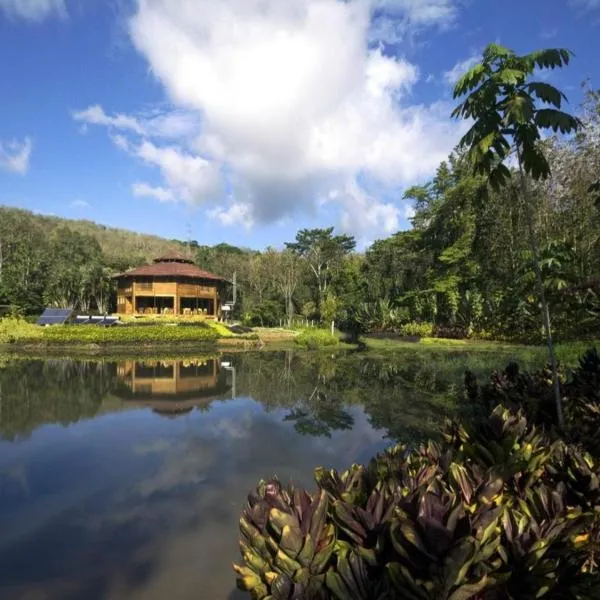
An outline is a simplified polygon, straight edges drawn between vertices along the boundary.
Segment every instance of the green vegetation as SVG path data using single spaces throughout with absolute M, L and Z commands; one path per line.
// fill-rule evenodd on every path
M 301 331 L 294 339 L 295 343 L 306 348 L 312 349 L 317 348 L 335 346 L 339 345 L 340 341 L 338 337 L 332 334 L 329 330 L 314 328 L 308 328 Z
M 446 422 L 440 442 L 430 441 L 417 446 L 397 445 L 371 461 L 367 467 L 354 465 L 344 473 L 319 468 L 314 472 L 318 490 L 313 493 L 291 486 L 283 488 L 278 479 L 262 481 L 249 498 L 240 520 L 242 565 L 234 565 L 240 589 L 249 591 L 254 599 L 303 597 L 308 600 L 409 598 L 415 600 L 471 600 L 487 598 L 591 598 L 600 584 L 596 554 L 600 539 L 600 410 L 600 358 L 595 351 L 586 354 L 570 378 L 561 381 L 566 406 L 564 431 L 556 430 L 552 383 L 548 370 L 528 376 L 512 365 L 480 388 L 471 373 L 466 376 L 466 390 L 473 414 L 468 420 Z
M 86 222 L 62 220 L 7 208 L 0 208 L 0 305 L 10 305 L 25 315 L 34 314 L 47 304 L 71 306 L 83 312 L 114 310 L 111 275 L 173 250 L 189 252 L 199 266 L 227 277 L 237 273 L 238 295 L 233 317 L 251 326 L 274 327 L 312 321 L 327 328 L 332 321 L 355 340 L 364 332 L 389 332 L 406 336 L 515 341 L 537 344 L 548 338 L 548 313 L 552 316 L 553 337 L 559 342 L 600 337 L 600 203 L 598 199 L 600 160 L 600 92 L 588 87 L 576 119 L 563 112 L 564 95 L 551 85 L 531 79 L 535 69 L 563 67 L 571 56 L 564 50 L 548 50 L 521 56 L 494 44 L 485 51 L 482 60 L 456 86 L 456 96 L 464 98 L 454 115 L 473 118 L 473 126 L 453 153 L 439 167 L 432 180 L 407 190 L 404 199 L 415 207 L 411 229 L 374 242 L 364 253 L 357 253 L 355 239 L 330 228 L 300 230 L 282 252 L 269 247 L 262 252 L 221 244 L 211 247 L 114 230 Z M 543 129 L 555 135 L 541 139 Z M 545 305 L 543 326 L 539 317 Z
M 186 326 L 177 322 L 140 325 L 131 324 L 111 327 L 65 325 L 46 327 L 41 327 L 19 318 L 5 318 L 0 321 L 0 344 L 9 344 L 22 346 L 41 345 L 45 346 L 106 345 L 166 345 L 180 343 L 215 343 L 218 339 L 231 338 L 246 340 L 257 340 L 256 334 L 247 334 L 237 335 L 232 333 L 224 326 L 216 322 L 208 321 Z
M 526 174 L 536 181 L 549 178 L 552 171 L 540 144 L 542 130 L 549 129 L 563 134 L 577 132 L 581 121 L 560 110 L 565 95 L 547 82 L 536 82 L 529 80 L 536 70 L 560 68 L 568 64 L 572 53 L 564 49 L 552 49 L 534 52 L 524 56 L 517 56 L 514 52 L 496 44 L 491 44 L 484 50 L 482 62 L 474 66 L 456 83 L 454 98 L 468 94 L 467 99 L 455 109 L 453 115 L 476 121 L 461 140 L 459 147 L 468 147 L 468 157 L 473 164 L 475 173 L 486 175 L 493 189 L 502 189 L 513 175 L 505 162 L 514 151 L 519 170 L 520 202 L 524 206 L 537 293 L 542 307 L 542 322 L 550 356 L 558 421 L 562 424 L 562 411 L 557 372 L 557 362 L 553 347 L 550 313 L 545 290 L 540 260 L 539 244 L 535 229 Z M 539 107 L 540 102 L 547 106 Z

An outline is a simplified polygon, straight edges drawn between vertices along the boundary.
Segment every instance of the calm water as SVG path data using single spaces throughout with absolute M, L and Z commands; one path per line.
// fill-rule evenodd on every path
M 246 598 L 236 591 L 231 562 L 237 560 L 238 518 L 248 491 L 261 479 L 277 474 L 283 479 L 311 486 L 313 467 L 321 465 L 343 468 L 354 462 L 363 462 L 398 438 L 410 442 L 429 434 L 439 420 L 456 409 L 446 396 L 456 393 L 464 367 L 473 361 L 468 355 L 441 361 L 432 356 L 403 357 L 393 361 L 351 356 L 323 356 L 282 353 L 252 353 L 219 358 L 201 357 L 179 361 L 122 360 L 114 362 L 55 360 L 11 360 L 0 363 L 0 598 L 5 600 L 96 599 L 190 600 L 200 598 Z

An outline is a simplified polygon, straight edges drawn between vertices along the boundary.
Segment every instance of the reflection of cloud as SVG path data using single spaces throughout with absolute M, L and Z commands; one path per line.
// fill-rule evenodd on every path
M 252 424 L 252 415 L 250 412 L 246 412 L 238 419 L 222 419 L 217 422 L 214 428 L 214 433 L 217 435 L 223 435 L 236 439 L 246 439 L 250 436 Z
M 292 480 L 314 489 L 313 468 L 319 464 L 340 468 L 367 458 L 382 447 L 381 433 L 373 431 L 359 408 L 349 408 L 355 422 L 353 431 L 335 431 L 327 441 L 295 435 L 292 424 L 282 422 L 286 409 L 277 409 L 267 414 L 255 401 L 239 399 L 224 403 L 214 403 L 209 412 L 191 412 L 185 420 L 164 420 L 150 415 L 150 421 L 129 421 L 127 427 L 111 427 L 112 467 L 85 481 L 79 480 L 84 489 L 75 501 L 65 502 L 65 494 L 72 494 L 72 489 L 62 490 L 61 511 L 56 511 L 39 526 L 13 541 L 0 558 L 10 577 L 10 597 L 34 597 L 36 593 L 48 600 L 93 597 L 92 589 L 103 589 L 103 597 L 112 600 L 160 600 L 176 597 L 174 585 L 180 598 L 201 587 L 205 598 L 233 598 L 234 579 L 230 565 L 239 559 L 238 540 L 238 519 L 248 493 L 260 479 L 277 474 L 285 482 Z M 18 571 L 24 557 L 37 557 L 46 539 L 61 539 L 52 556 L 35 566 L 35 573 Z M 98 437 L 86 437 L 89 447 L 78 443 L 78 447 L 93 454 L 107 433 L 98 430 Z M 118 415 L 118 419 L 132 419 L 141 412 Z
M 171 444 L 165 439 L 161 438 L 152 443 L 146 444 L 139 444 L 133 446 L 133 450 L 134 454 L 138 455 L 143 456 L 150 454 L 159 453 L 165 452 L 171 448 Z
M 18 495 L 29 496 L 29 487 L 26 466 L 22 464 L 11 466 L 11 467 L 0 469 L 0 496 L 5 495 L 13 495 L 15 490 Z
M 207 480 L 207 472 L 214 463 L 216 458 L 214 447 L 208 440 L 195 438 L 190 441 L 177 444 L 173 450 L 165 455 L 162 463 L 153 475 L 139 483 L 135 490 L 143 497 L 149 497 L 156 493 L 167 493 L 175 488 L 186 485 L 198 485 Z

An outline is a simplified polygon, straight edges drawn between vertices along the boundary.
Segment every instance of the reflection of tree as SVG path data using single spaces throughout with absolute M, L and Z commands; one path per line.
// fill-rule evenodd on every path
M 83 362 L 66 360 L 18 360 L 9 362 L 4 368 L 0 369 L 0 437 L 11 440 L 27 436 L 38 427 L 48 423 L 67 425 L 85 418 L 90 418 L 97 414 L 103 399 L 114 385 L 115 371 L 107 363 L 87 361 Z
M 344 408 L 349 405 L 357 405 L 363 408 L 373 426 L 386 432 L 387 437 L 404 441 L 416 440 L 433 434 L 445 416 L 454 413 L 457 394 L 465 368 L 473 366 L 473 359 L 466 353 L 438 353 L 429 350 L 427 353 L 399 352 L 381 357 L 377 357 L 337 354 L 333 356 L 322 353 L 283 352 L 264 354 L 247 354 L 236 358 L 238 394 L 249 396 L 260 402 L 268 410 L 283 408 L 290 410 L 285 420 L 293 421 L 299 433 L 313 435 L 329 435 L 333 430 L 352 426 L 352 417 Z M 478 371 L 490 370 L 498 358 L 490 355 L 490 363 L 479 358 Z
M 294 428 L 300 435 L 321 436 L 331 437 L 331 431 L 353 429 L 354 419 L 341 405 L 340 401 L 335 401 L 316 387 L 313 393 L 307 402 L 301 402 L 296 406 L 292 408 L 284 420 L 294 422 Z
M 331 432 L 353 428 L 354 420 L 346 407 L 354 405 L 362 408 L 375 428 L 383 430 L 388 437 L 408 442 L 433 434 L 443 417 L 456 411 L 457 392 L 467 367 L 482 375 L 498 365 L 497 354 L 480 355 L 475 362 L 467 353 L 437 353 L 431 350 L 427 352 L 398 352 L 380 357 L 286 351 L 237 354 L 231 357 L 236 369 L 237 395 L 253 398 L 268 411 L 282 409 L 286 411 L 286 420 L 292 422 L 297 432 L 303 435 L 330 436 Z M 27 436 L 40 425 L 51 423 L 70 424 L 84 418 L 90 418 L 102 411 L 117 409 L 122 405 L 117 400 L 111 408 L 110 399 L 119 389 L 116 363 L 95 361 L 47 360 L 12 360 L 0 368 L 0 438 L 11 439 Z

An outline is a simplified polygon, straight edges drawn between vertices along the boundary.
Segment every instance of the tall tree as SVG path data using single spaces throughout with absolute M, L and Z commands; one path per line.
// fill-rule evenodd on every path
M 334 270 L 339 267 L 344 256 L 353 251 L 356 245 L 355 239 L 345 234 L 333 235 L 334 227 L 323 229 L 302 229 L 297 233 L 295 242 L 286 243 L 286 247 L 295 254 L 304 259 L 313 275 L 316 288 L 315 301 L 319 310 L 328 289 Z
M 550 166 L 540 143 L 542 130 L 548 129 L 565 134 L 576 131 L 580 124 L 579 120 L 560 109 L 565 96 L 559 89 L 545 82 L 530 80 L 536 70 L 560 68 L 569 64 L 572 53 L 565 49 L 546 49 L 522 55 L 496 44 L 491 44 L 484 50 L 482 61 L 469 70 L 457 83 L 454 90 L 455 99 L 467 94 L 466 99 L 454 109 L 453 116 L 474 120 L 474 124 L 460 141 L 459 147 L 466 147 L 475 171 L 487 176 L 492 187 L 498 189 L 507 183 L 512 174 L 506 163 L 514 151 L 517 162 L 522 203 L 524 203 L 538 291 L 542 308 L 542 317 L 552 368 L 558 425 L 563 426 L 563 419 L 556 356 L 554 352 L 549 308 L 546 300 L 539 258 L 539 251 L 532 213 L 529 207 L 529 193 L 526 174 L 535 180 L 548 178 L 551 173 Z

